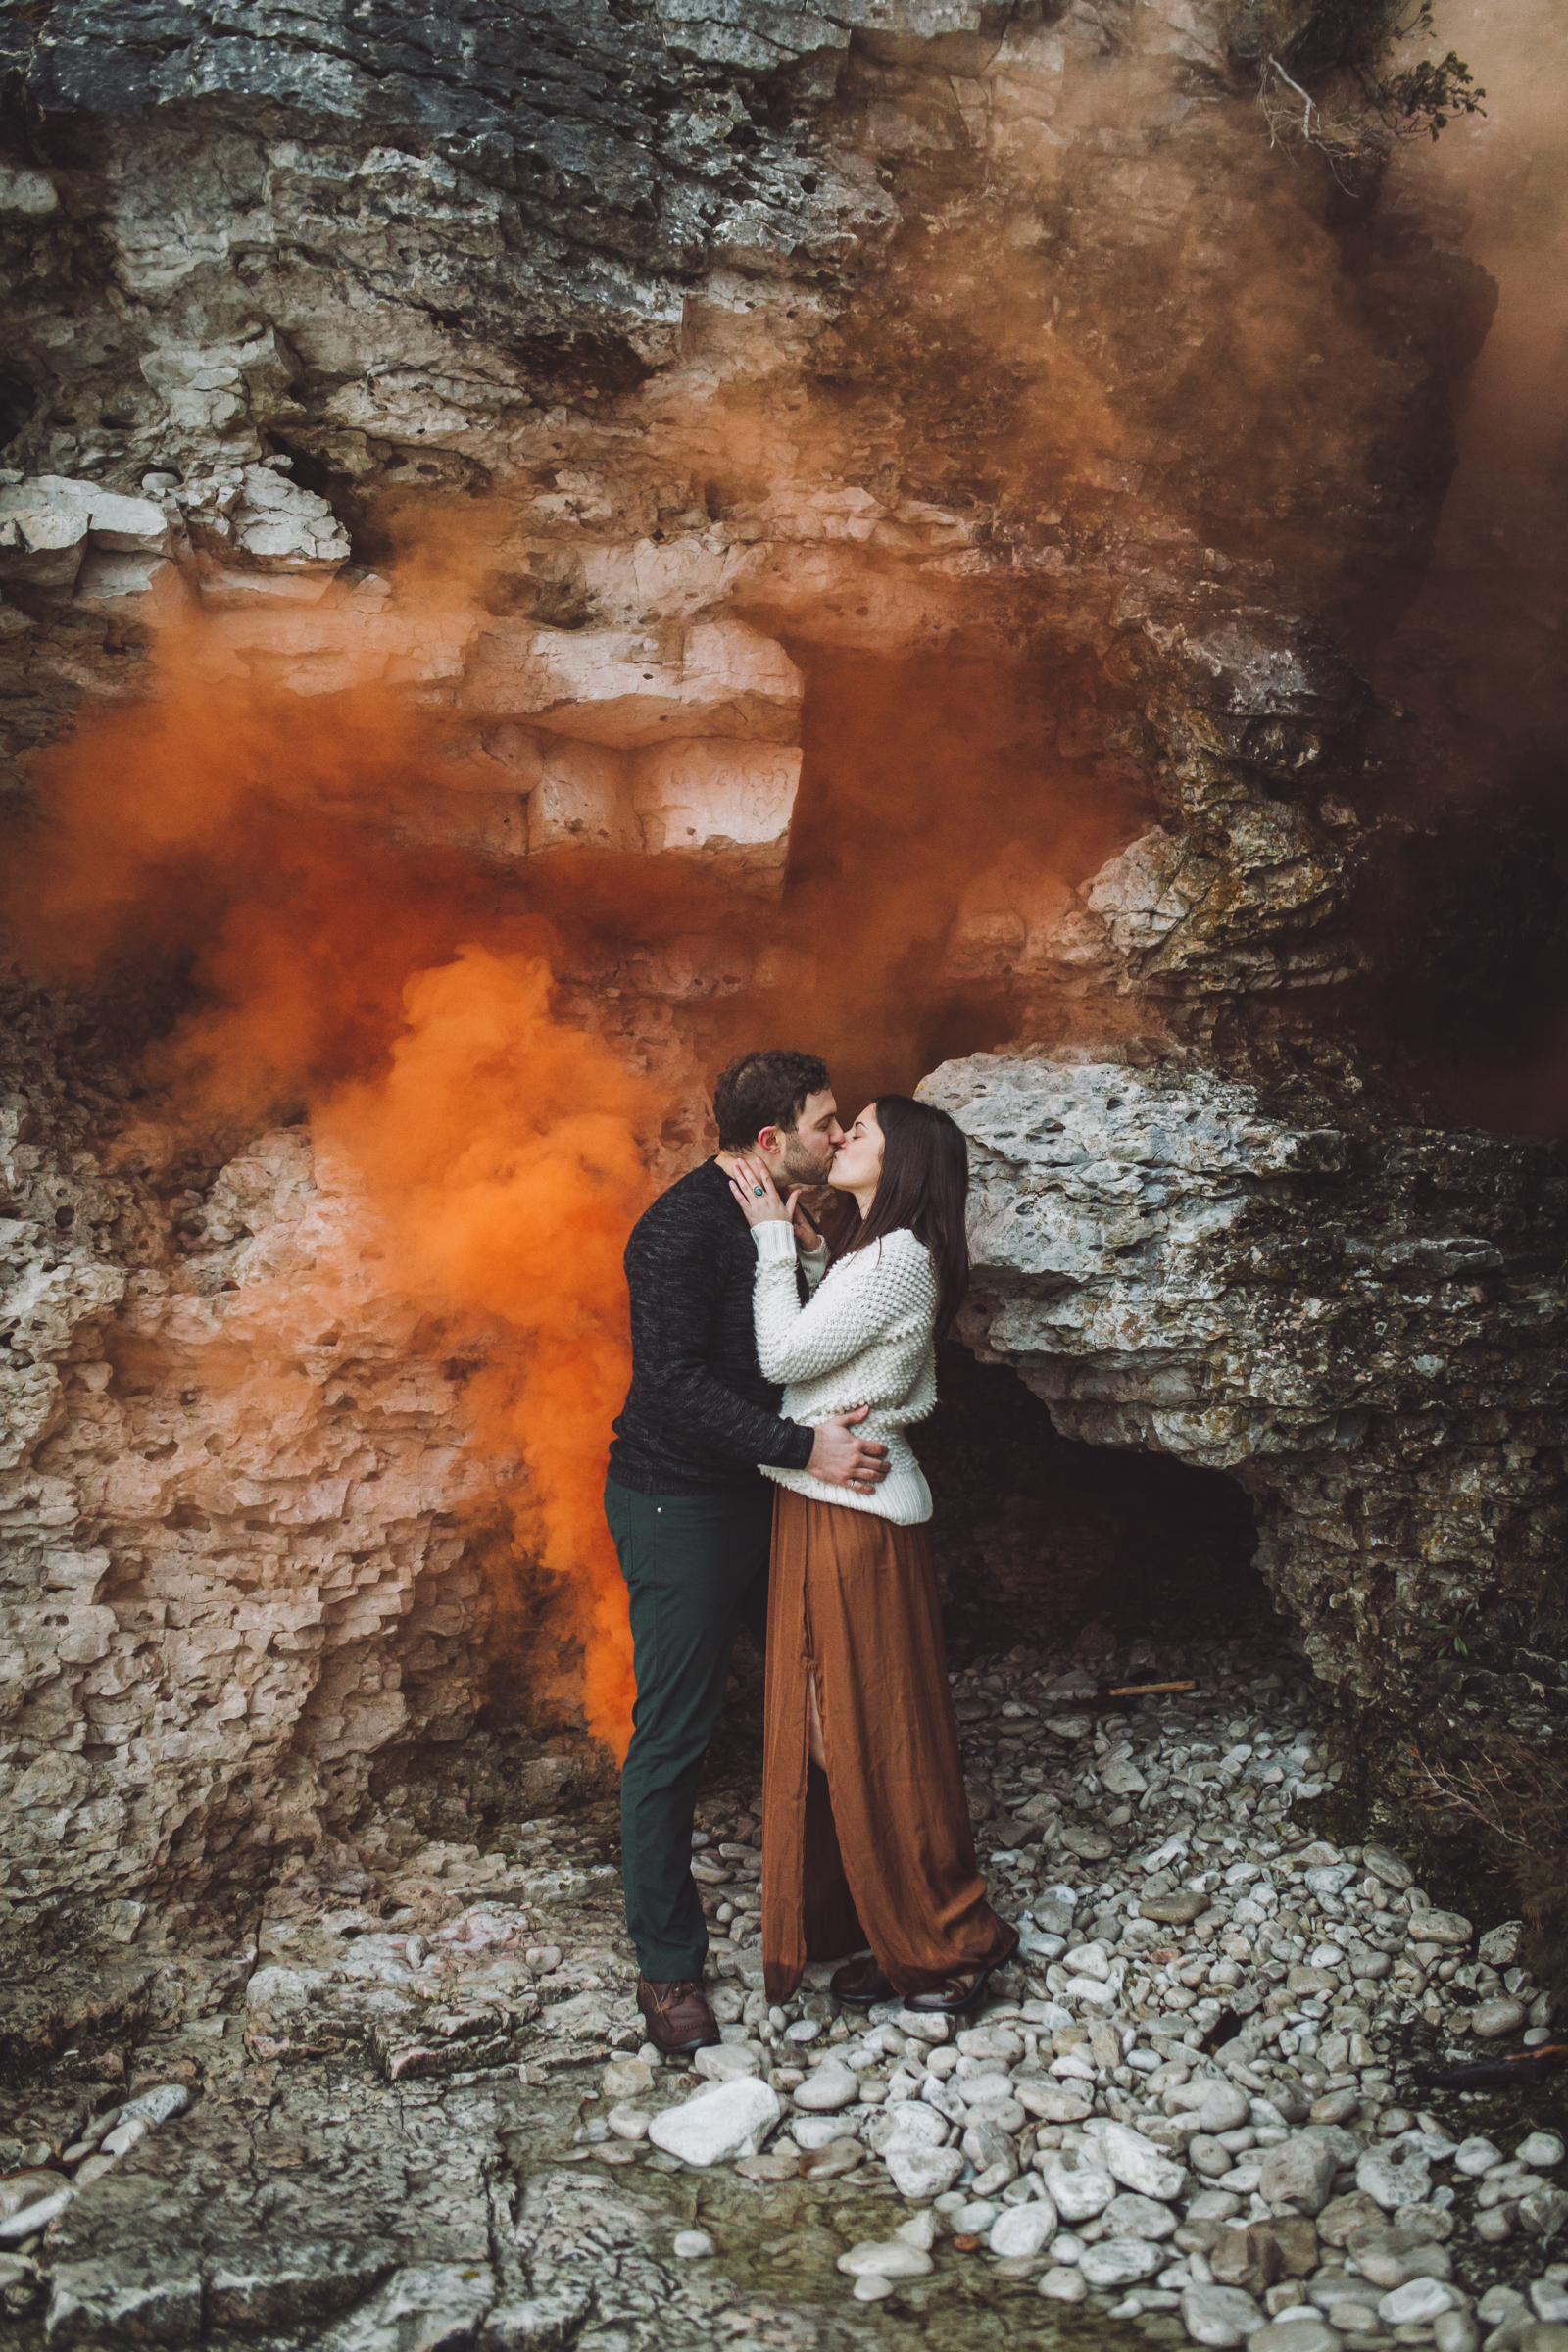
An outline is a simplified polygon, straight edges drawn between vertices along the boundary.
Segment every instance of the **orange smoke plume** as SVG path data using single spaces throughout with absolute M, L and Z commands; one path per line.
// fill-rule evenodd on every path
M 158 1111 L 195 1134 L 239 1133 L 305 1110 L 318 1146 L 350 1163 L 381 1226 L 386 1291 L 416 1300 L 453 1350 L 483 1365 L 465 1390 L 473 1447 L 496 1462 L 495 1488 L 516 1533 L 518 1577 L 545 1572 L 559 1628 L 583 1649 L 582 1701 L 589 1729 L 620 1755 L 628 1740 L 632 1684 L 624 1593 L 600 1504 L 610 1429 L 630 1373 L 621 1256 L 628 1229 L 654 1191 L 639 1138 L 658 1135 L 665 1104 L 604 1042 L 563 1020 L 554 1003 L 550 933 L 504 870 L 453 850 L 385 846 L 386 813 L 440 794 L 438 735 L 377 689 L 311 701 L 253 682 L 204 679 L 199 626 L 165 634 L 157 698 L 88 717 L 35 771 L 45 817 L 8 894 L 13 926 L 31 964 L 66 980 L 166 972 L 194 1004 L 145 1056 Z
M 651 1118 L 650 1095 L 598 1041 L 564 1027 L 551 1015 L 552 975 L 541 960 L 465 945 L 452 964 L 416 973 L 405 988 L 406 1026 L 383 1072 L 331 1094 L 317 1120 L 318 1134 L 360 1168 L 396 1243 L 395 1280 L 449 1324 L 502 1327 L 503 1339 L 470 1391 L 476 1443 L 487 1451 L 523 1458 L 528 1478 L 510 1505 L 522 1553 L 560 1578 L 584 1653 L 583 1705 L 590 1730 L 623 1756 L 634 1691 L 624 1593 L 600 1504 L 609 1426 L 631 1370 L 620 1263 L 626 1233 L 651 1193 L 635 1130 Z

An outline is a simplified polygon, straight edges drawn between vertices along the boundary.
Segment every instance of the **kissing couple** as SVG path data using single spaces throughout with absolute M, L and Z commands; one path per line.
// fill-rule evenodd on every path
M 936 1406 L 936 1351 L 965 1296 L 967 1157 L 962 1132 L 945 1112 L 903 1095 L 881 1095 L 844 1131 L 823 1061 L 807 1054 L 773 1050 L 734 1060 L 713 1089 L 719 1152 L 670 1187 L 639 1219 L 626 1249 L 634 1372 L 611 1451 L 605 1507 L 628 1592 L 637 1691 L 622 1786 L 622 1868 L 627 1920 L 640 1970 L 638 2000 L 651 2042 L 673 2055 L 721 2039 L 703 1983 L 708 1931 L 689 1864 L 698 1775 L 724 1696 L 734 1634 L 743 1620 L 766 1648 L 761 1922 L 765 1991 L 775 2004 L 794 1995 L 809 1959 L 842 1959 L 830 1989 L 854 2007 L 897 1997 L 908 2008 L 957 2013 L 973 2005 L 1019 1940 L 987 1903 L 967 1812 L 929 1540 L 931 1491 L 904 1432 Z M 831 1244 L 801 1196 L 826 1184 L 844 1204 L 843 1236 Z

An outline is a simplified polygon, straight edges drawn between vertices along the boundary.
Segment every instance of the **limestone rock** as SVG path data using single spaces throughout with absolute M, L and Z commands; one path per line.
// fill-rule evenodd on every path
M 990 2250 L 999 2256 L 1029 2258 L 1044 2252 L 1057 2232 L 1058 2225 L 1055 2210 L 1049 2198 L 1039 2198 L 1004 2209 L 992 2226 L 988 2240 Z
M 1315 2215 L 1323 2209 L 1338 2166 L 1335 2153 L 1315 2129 L 1297 2133 L 1266 2153 L 1262 2166 L 1261 2194 L 1272 2204 L 1289 2203 L 1305 2215 Z
M 1220 2285 L 1196 2285 L 1182 2291 L 1181 2316 L 1190 2338 L 1206 2346 L 1226 2347 L 1242 2343 L 1262 2328 L 1264 2315 L 1252 2297 L 1239 2288 Z
M 739 2079 L 699 2093 L 654 2117 L 647 2135 L 654 2145 L 691 2165 L 705 2167 L 758 2154 L 784 2110 L 774 2089 L 754 2079 Z
M 1102 2139 L 1106 2167 L 1116 2180 L 1141 2195 L 1154 2199 L 1168 2200 L 1179 2194 L 1185 2179 L 1184 2168 L 1169 2161 L 1152 2141 L 1129 2126 L 1113 2123 L 1106 2127 Z
M 1085 2248 L 1078 2267 L 1085 2281 L 1090 2287 L 1118 2288 L 1148 2278 L 1165 2267 L 1166 2257 L 1162 2249 L 1144 2238 L 1128 2237 L 1107 2237 Z

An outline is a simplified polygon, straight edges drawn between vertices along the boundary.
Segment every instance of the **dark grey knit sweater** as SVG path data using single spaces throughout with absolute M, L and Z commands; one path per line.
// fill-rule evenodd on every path
M 761 1377 L 752 1321 L 757 1250 L 722 1168 L 711 1158 L 673 1185 L 646 1211 L 633 1230 L 623 1258 L 630 1292 L 633 1375 L 623 1409 L 613 1425 L 610 1476 L 622 1487 L 654 1494 L 701 1494 L 748 1485 L 760 1464 L 804 1469 L 815 1442 L 812 1429 L 778 1416 L 782 1390 Z

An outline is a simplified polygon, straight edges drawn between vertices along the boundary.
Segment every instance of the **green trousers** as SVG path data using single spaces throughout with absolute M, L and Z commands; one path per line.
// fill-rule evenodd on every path
M 724 1697 L 734 1635 L 743 1620 L 760 1643 L 764 1639 L 773 1491 L 760 1473 L 754 1484 L 715 1495 L 646 1495 L 608 1481 L 604 1505 L 628 1591 L 636 1685 L 633 1731 L 621 1782 L 622 1874 L 627 1924 L 643 1975 L 657 1983 L 702 1978 L 709 1934 L 691 1870 L 691 1834 L 700 1769 Z

